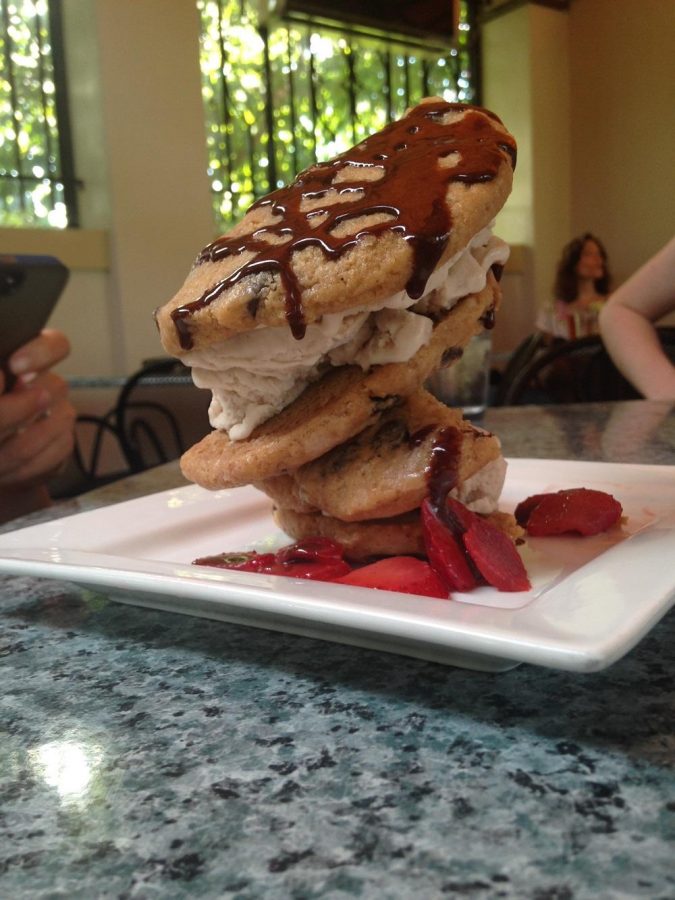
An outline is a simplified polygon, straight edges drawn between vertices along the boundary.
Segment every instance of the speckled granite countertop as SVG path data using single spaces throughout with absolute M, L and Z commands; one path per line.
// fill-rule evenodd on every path
M 124 606 L 62 583 L 0 575 L 0 896 L 10 898 L 248 898 L 449 897 L 563 900 L 574 898 L 672 898 L 675 894 L 675 614 L 668 614 L 628 656 L 600 674 L 580 675 L 524 666 L 499 674 L 480 673 L 319 641 Z M 484 423 L 502 436 L 506 455 L 675 464 L 675 414 L 662 404 L 632 403 L 605 407 L 492 409 Z M 180 484 L 177 466 L 170 464 L 20 521 L 21 526 Z

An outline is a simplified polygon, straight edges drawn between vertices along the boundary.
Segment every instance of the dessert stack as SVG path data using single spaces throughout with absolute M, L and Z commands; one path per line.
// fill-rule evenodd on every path
M 327 535 L 342 543 L 351 558 L 423 552 L 419 509 L 425 497 L 452 496 L 515 535 L 514 519 L 496 512 L 506 467 L 497 437 L 476 427 L 425 392 L 424 383 L 440 367 L 454 364 L 473 335 L 492 324 L 501 299 L 499 280 L 509 247 L 492 233 L 493 221 L 510 193 L 516 154 L 515 141 L 495 115 L 480 108 L 429 97 L 398 120 L 332 160 L 307 168 L 293 183 L 255 202 L 235 229 L 203 248 L 179 293 L 155 313 L 164 349 L 192 368 L 194 383 L 213 392 L 209 413 L 213 431 L 185 453 L 180 464 L 187 478 L 211 490 L 253 484 L 270 496 L 278 526 L 293 539 Z

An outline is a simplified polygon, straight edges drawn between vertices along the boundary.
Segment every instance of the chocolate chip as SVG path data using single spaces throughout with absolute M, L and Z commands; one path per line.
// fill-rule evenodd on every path
M 441 358 L 440 365 L 441 368 L 446 367 L 460 358 L 463 354 L 463 348 L 459 347 L 449 347 L 444 352 Z
M 381 397 L 373 396 L 371 398 L 375 411 L 380 412 L 387 410 L 395 406 L 401 402 L 401 397 L 397 395 L 388 395 Z

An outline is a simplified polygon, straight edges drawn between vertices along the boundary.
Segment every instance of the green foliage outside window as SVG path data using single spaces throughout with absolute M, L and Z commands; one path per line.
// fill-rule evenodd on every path
M 474 100 L 466 0 L 460 4 L 460 31 L 456 47 L 441 51 L 400 45 L 384 36 L 360 36 L 328 26 L 277 23 L 263 28 L 257 20 L 258 0 L 195 0 L 203 22 L 200 58 L 207 127 L 208 163 L 212 187 L 215 220 L 223 228 L 240 218 L 252 201 L 290 180 L 315 161 L 330 158 L 402 114 L 406 108 L 428 94 L 468 102 Z M 76 181 L 72 168 L 64 84 L 55 74 L 55 57 L 62 72 L 63 57 L 55 27 L 60 21 L 60 0 L 0 0 L 0 226 L 63 226 L 76 224 Z
M 57 121 L 55 80 L 50 31 L 48 0 L 0 0 L 0 224 L 7 226 L 45 226 L 64 227 L 68 222 L 64 193 Z
M 197 0 L 202 18 L 201 68 L 207 130 L 208 157 L 215 216 L 221 228 L 239 219 L 255 199 L 282 185 L 317 160 L 325 160 L 346 149 L 395 118 L 427 94 L 467 102 L 474 100 L 466 3 L 461 4 L 458 45 L 445 51 L 407 47 L 378 36 L 363 36 L 315 25 L 277 22 L 268 28 L 259 26 L 256 14 L 258 4 L 241 0 Z

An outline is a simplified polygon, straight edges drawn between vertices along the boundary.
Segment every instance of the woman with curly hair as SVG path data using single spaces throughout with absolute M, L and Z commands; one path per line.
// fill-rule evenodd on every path
M 557 338 L 572 339 L 599 332 L 598 315 L 610 291 L 611 277 L 609 272 L 607 253 L 601 241 L 589 232 L 566 244 L 558 264 L 554 287 L 553 307 L 543 311 L 538 322 L 539 329 Z

